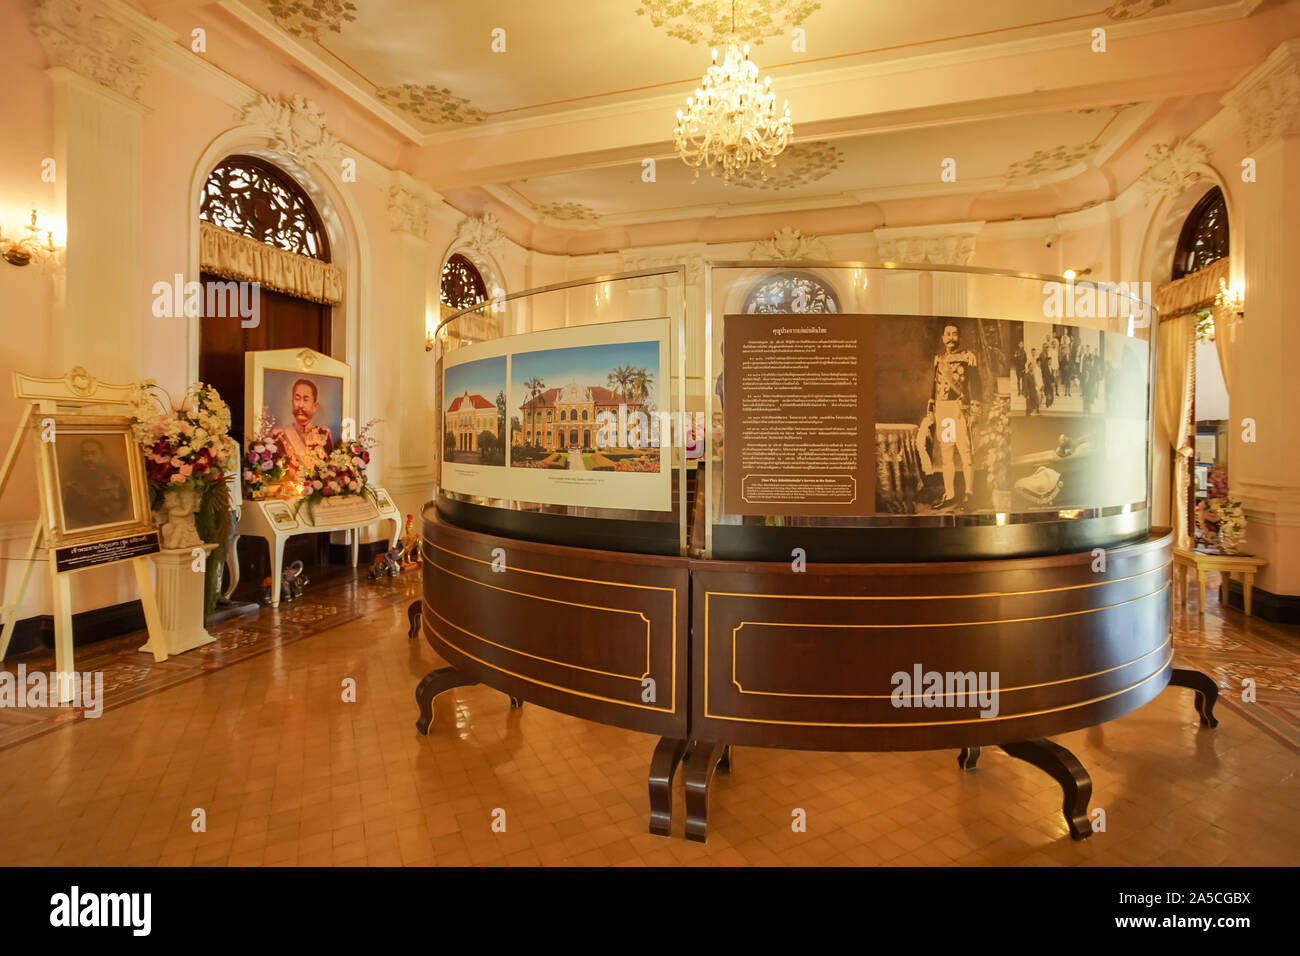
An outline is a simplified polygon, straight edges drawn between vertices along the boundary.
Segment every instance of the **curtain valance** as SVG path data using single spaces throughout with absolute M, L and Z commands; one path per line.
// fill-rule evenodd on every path
M 313 258 L 289 252 L 200 221 L 200 269 L 228 279 L 259 283 L 267 288 L 312 301 L 334 305 L 341 303 L 344 288 L 342 271 L 332 264 Z

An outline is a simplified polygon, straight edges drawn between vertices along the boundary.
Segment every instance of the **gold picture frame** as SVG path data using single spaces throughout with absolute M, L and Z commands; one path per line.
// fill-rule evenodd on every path
M 31 422 L 38 450 L 38 464 L 50 548 L 74 547 L 156 532 L 150 509 L 150 497 L 142 452 L 136 440 L 128 417 L 33 413 Z
M 274 417 L 277 429 L 290 429 L 295 425 L 293 394 L 298 383 L 305 380 L 311 384 L 315 403 L 313 416 L 307 420 L 309 428 L 328 429 L 332 448 L 341 441 L 345 424 L 351 420 L 351 368 L 346 363 L 308 348 L 257 351 L 245 353 L 245 409 L 244 434 L 246 448 L 253 435 L 257 419 L 265 407 Z M 355 438 L 356 426 L 354 422 L 351 436 Z

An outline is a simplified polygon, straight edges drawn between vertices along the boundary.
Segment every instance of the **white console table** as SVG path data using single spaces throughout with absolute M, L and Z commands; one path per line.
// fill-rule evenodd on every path
M 271 558 L 271 605 L 278 606 L 280 599 L 284 544 L 291 536 L 321 532 L 346 531 L 350 539 L 352 567 L 357 565 L 360 528 L 382 521 L 393 522 L 389 548 L 395 547 L 401 531 L 402 515 L 383 488 L 374 488 L 375 500 L 359 495 L 344 496 L 325 500 L 316 505 L 310 515 L 306 504 L 298 508 L 299 501 L 279 499 L 243 501 L 231 546 L 230 567 L 232 577 L 229 589 L 232 593 L 239 581 L 237 548 L 240 535 L 253 535 L 266 540 Z

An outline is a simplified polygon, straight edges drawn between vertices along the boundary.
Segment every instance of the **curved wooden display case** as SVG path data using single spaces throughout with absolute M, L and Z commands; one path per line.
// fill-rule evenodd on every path
M 661 736 L 650 767 L 651 831 L 669 832 L 672 780 L 677 763 L 686 758 L 687 837 L 705 839 L 709 782 L 715 771 L 730 771 L 732 745 L 864 751 L 960 748 L 962 769 L 974 769 L 981 746 L 996 746 L 1049 772 L 1064 788 L 1063 812 L 1076 839 L 1090 834 L 1088 774 L 1069 752 L 1044 738 L 1110 720 L 1146 704 L 1172 682 L 1195 688 L 1202 722 L 1213 725 L 1214 683 L 1200 674 L 1173 669 L 1170 629 L 1171 535 L 1165 531 L 1107 550 L 1044 557 L 929 563 L 807 565 L 699 560 L 562 547 L 479 533 L 449 524 L 430 503 L 423 518 L 424 599 L 411 608 L 432 648 L 453 666 L 428 674 L 417 690 L 420 732 L 428 732 L 434 695 L 451 687 L 479 682 L 563 713 Z M 938 693 L 926 686 L 931 672 L 945 680 Z M 903 688 L 900 673 L 921 686 Z M 985 697 L 962 696 L 982 685 Z

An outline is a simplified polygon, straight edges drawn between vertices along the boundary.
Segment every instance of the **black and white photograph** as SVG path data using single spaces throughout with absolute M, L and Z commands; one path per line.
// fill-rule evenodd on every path
M 60 542 L 71 539 L 83 542 L 112 539 L 151 528 L 141 452 L 131 433 L 127 419 L 84 416 L 74 419 L 55 416 L 52 430 L 53 440 L 39 443 L 50 488 L 54 498 L 54 532 Z
M 1010 322 L 1012 371 L 1010 474 L 1013 512 L 1108 507 L 1136 503 L 1145 497 L 1146 431 L 1146 344 L 1118 333 L 1058 324 Z
M 1005 491 L 1004 467 L 1006 447 L 1008 367 L 1005 322 L 967 318 L 880 316 L 876 340 L 884 345 L 876 353 L 876 512 L 890 514 L 960 514 L 1000 508 Z

